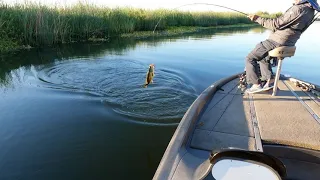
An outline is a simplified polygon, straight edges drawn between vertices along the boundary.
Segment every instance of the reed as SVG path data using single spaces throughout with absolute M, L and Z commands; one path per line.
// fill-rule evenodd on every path
M 0 51 L 8 42 L 12 42 L 10 46 L 21 44 L 34 46 L 49 45 L 82 41 L 98 38 L 102 39 L 106 39 L 112 36 L 117 36 L 126 33 L 132 33 L 138 31 L 152 31 L 159 19 L 163 18 L 156 30 L 163 30 L 171 27 L 188 26 L 198 26 L 202 27 L 241 24 L 251 24 L 248 18 L 238 13 L 198 12 L 191 12 L 167 10 L 163 9 L 153 10 L 130 8 L 117 8 L 113 9 L 106 7 L 98 7 L 94 5 L 79 3 L 71 7 L 50 7 L 39 4 L 26 3 L 9 6 L 5 4 L 0 4 Z

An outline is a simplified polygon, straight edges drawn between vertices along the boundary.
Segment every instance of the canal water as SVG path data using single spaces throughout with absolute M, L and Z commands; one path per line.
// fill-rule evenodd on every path
M 173 37 L 142 39 L 144 40 L 126 39 L 113 39 L 106 43 L 74 44 L 51 48 L 34 49 L 0 57 L 0 180 L 24 179 L 28 180 L 41 179 L 51 180 L 90 179 L 151 179 L 176 128 L 187 109 L 202 91 L 217 80 L 244 71 L 244 58 L 259 42 L 265 40 L 271 32 L 259 27 L 253 28 L 239 28 L 212 30 L 199 33 Z M 320 66 L 319 55 L 320 23 L 315 23 L 306 31 L 297 44 L 296 56 L 285 60 L 282 73 L 290 75 L 320 85 L 319 71 Z M 145 88 L 143 86 L 149 64 L 155 64 L 154 83 Z

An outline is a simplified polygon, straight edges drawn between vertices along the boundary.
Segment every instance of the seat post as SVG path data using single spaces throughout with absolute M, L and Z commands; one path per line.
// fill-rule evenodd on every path
M 279 60 L 276 74 L 273 90 L 273 92 L 272 96 L 276 96 L 278 87 L 278 83 L 280 78 L 281 69 L 282 67 L 282 63 L 284 58 L 280 57 L 279 59 L 278 57 L 278 62 Z
M 294 55 L 296 50 L 296 47 L 294 46 L 280 46 L 282 47 L 278 47 L 272 50 L 268 53 L 270 57 L 274 57 L 278 59 L 278 65 L 275 79 L 272 96 L 276 96 L 278 88 L 278 84 L 280 80 L 281 71 L 282 65 L 284 58 L 289 57 L 295 56 Z

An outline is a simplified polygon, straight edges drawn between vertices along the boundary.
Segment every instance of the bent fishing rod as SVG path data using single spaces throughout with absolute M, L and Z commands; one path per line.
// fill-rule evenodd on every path
M 207 3 L 194 3 L 190 4 L 187 4 L 179 6 L 173 9 L 173 10 L 178 9 L 185 6 L 194 5 L 206 5 L 219 7 L 231 10 L 242 14 L 248 16 L 248 14 L 234 9 L 224 6 L 215 4 Z M 154 31 L 153 29 L 153 33 L 154 33 L 157 27 L 162 19 L 162 17 L 160 17 L 160 18 L 156 25 L 155 26 Z

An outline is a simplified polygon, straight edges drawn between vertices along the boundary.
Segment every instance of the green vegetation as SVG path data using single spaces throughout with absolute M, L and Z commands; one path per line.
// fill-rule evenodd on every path
M 4 52 L 9 51 L 13 49 L 15 49 L 19 47 L 18 43 L 14 40 L 9 38 L 2 33 L 1 32 L 0 39 L 0 52 Z
M 205 27 L 193 26 L 187 26 L 173 27 L 169 27 L 165 30 L 160 31 L 153 33 L 153 31 L 136 31 L 132 33 L 124 33 L 120 35 L 120 37 L 127 38 L 139 38 L 137 39 L 148 38 L 154 36 L 160 37 L 167 36 L 174 36 L 191 33 L 195 33 L 204 31 L 209 30 L 225 29 L 236 28 L 248 28 L 257 26 L 257 24 L 236 24 L 234 25 L 214 26 Z
M 281 12 L 275 13 L 274 14 L 270 14 L 267 12 L 258 11 L 256 14 L 262 17 L 267 18 L 276 18 L 281 16 L 283 14 Z
M 118 36 L 122 34 L 128 35 L 128 33 L 133 35 L 138 31 L 152 31 L 161 17 L 162 19 L 157 27 L 157 31 L 165 30 L 174 27 L 187 26 L 200 27 L 221 26 L 239 24 L 252 24 L 246 16 L 236 13 L 200 12 L 185 12 L 161 9 L 152 11 L 150 10 L 127 8 L 121 8 L 113 9 L 106 7 L 99 7 L 92 5 L 88 5 L 80 3 L 74 6 L 65 8 L 55 7 L 51 7 L 35 4 L 29 4 L 10 6 L 4 4 L 0 4 L 0 52 L 24 46 L 24 47 L 50 45 L 84 41 L 102 41 L 114 36 Z

